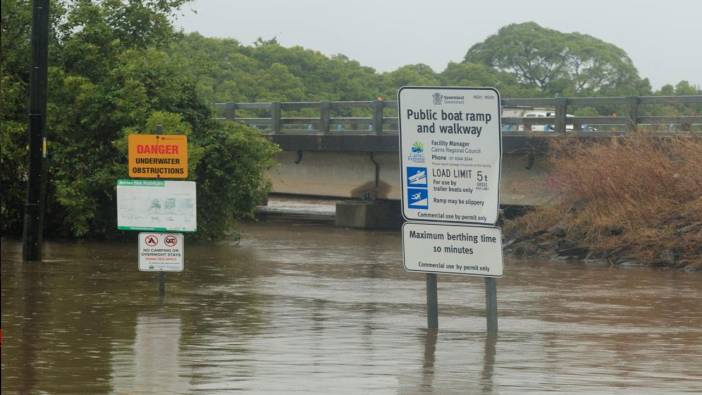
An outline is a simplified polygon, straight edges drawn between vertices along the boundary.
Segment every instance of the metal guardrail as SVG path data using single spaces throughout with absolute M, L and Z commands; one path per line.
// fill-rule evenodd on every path
M 542 128 L 547 131 L 560 133 L 575 132 L 592 132 L 596 130 L 593 126 L 618 126 L 624 131 L 637 131 L 644 125 L 663 126 L 677 125 L 680 131 L 691 131 L 694 125 L 702 125 L 702 114 L 698 111 L 696 115 L 680 116 L 657 116 L 640 114 L 641 106 L 658 105 L 702 105 L 702 95 L 697 96 L 660 96 L 604 97 L 543 98 L 502 98 L 502 108 L 519 108 L 523 109 L 552 108 L 555 116 L 534 118 L 516 117 L 502 117 L 503 131 L 522 131 L 531 132 L 534 125 L 549 125 Z M 216 103 L 215 107 L 220 114 L 220 118 L 239 121 L 272 133 L 288 133 L 295 132 L 324 134 L 338 132 L 361 134 L 388 134 L 397 133 L 398 126 L 397 109 L 397 102 L 392 100 L 376 100 L 370 101 L 275 102 L 247 103 Z M 601 116 L 569 116 L 567 112 L 570 106 L 618 106 L 624 109 L 623 115 Z M 283 117 L 283 111 L 300 111 L 315 108 L 319 115 L 315 117 Z M 366 109 L 371 115 L 367 117 L 332 116 L 333 112 L 348 111 L 353 109 Z M 268 117 L 237 117 L 239 111 L 250 112 L 262 111 L 268 113 Z M 396 113 L 389 116 L 385 111 Z

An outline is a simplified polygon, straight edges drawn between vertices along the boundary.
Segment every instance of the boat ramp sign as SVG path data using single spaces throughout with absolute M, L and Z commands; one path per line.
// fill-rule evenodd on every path
M 499 92 L 491 88 L 404 87 L 398 91 L 398 101 L 400 134 L 400 158 L 402 178 L 402 214 L 409 222 L 403 225 L 403 261 L 406 271 L 500 277 L 503 269 L 501 231 L 494 226 L 498 219 L 501 160 L 501 116 Z
M 498 219 L 501 164 L 501 114 L 499 93 L 493 88 L 413 87 L 402 87 L 398 92 L 399 141 L 402 190 L 402 216 L 409 221 L 402 226 L 403 259 L 405 270 L 426 273 L 427 323 L 429 329 L 438 329 L 438 306 L 437 273 L 483 276 L 486 288 L 486 317 L 488 333 L 497 333 L 497 303 L 496 278 L 503 275 L 503 264 L 501 230 L 495 226 Z
M 162 233 L 140 232 L 138 244 L 139 252 L 139 271 L 170 271 L 179 272 L 183 271 L 184 263 L 184 236 L 180 233 Z
M 499 205 L 499 186 L 501 166 L 501 126 L 499 93 L 492 88 L 402 87 L 398 93 L 401 167 L 402 177 L 402 214 L 407 220 L 483 224 L 496 224 Z

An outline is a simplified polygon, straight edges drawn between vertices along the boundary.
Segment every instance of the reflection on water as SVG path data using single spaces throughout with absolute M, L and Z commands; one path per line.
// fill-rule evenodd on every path
M 430 390 L 433 386 L 435 355 L 437 339 L 437 330 L 427 330 L 424 337 L 425 342 L 423 366 L 421 378 L 422 378 L 422 384 L 419 390 L 424 391 Z
M 114 392 L 122 394 L 132 394 L 148 388 L 156 388 L 165 393 L 172 393 L 185 392 L 188 388 L 188 380 L 180 374 L 180 366 L 179 353 L 181 333 L 181 319 L 177 317 L 170 318 L 160 314 L 144 313 L 138 315 L 135 327 L 135 337 L 133 344 L 125 345 L 113 344 L 111 380 Z
M 496 351 L 497 335 L 491 334 L 485 337 L 484 349 L 483 364 L 481 375 L 481 384 L 482 392 L 486 394 L 493 393 L 493 373 L 495 361 Z
M 628 269 L 549 262 L 506 261 L 504 278 L 498 280 L 499 337 L 485 336 L 484 287 L 482 279 L 453 276 L 439 276 L 440 331 L 426 331 L 424 275 L 402 271 L 399 232 L 373 232 L 339 229 L 328 226 L 277 222 L 243 225 L 241 243 L 188 244 L 184 273 L 167 275 L 167 295 L 163 301 L 158 296 L 157 275 L 137 272 L 136 235 L 133 243 L 47 243 L 47 262 L 40 265 L 22 265 L 19 242 L 2 240 L 2 325 L 6 336 L 2 350 L 2 391 L 10 393 L 225 393 L 237 390 L 265 393 L 439 393 L 523 394 L 551 391 L 566 393 L 699 393 L 702 383 L 702 275 L 640 268 Z

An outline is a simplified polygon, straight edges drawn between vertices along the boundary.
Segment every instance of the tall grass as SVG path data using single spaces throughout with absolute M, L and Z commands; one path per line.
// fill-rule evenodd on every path
M 584 142 L 575 139 L 556 142 L 551 148 L 552 179 L 551 185 L 558 190 L 561 199 L 558 206 L 540 209 L 528 214 L 510 226 L 520 226 L 529 232 L 544 231 L 558 225 L 571 241 L 596 253 L 611 255 L 612 251 L 647 264 L 685 265 L 702 263 L 702 137 L 688 135 L 676 137 L 665 137 L 639 133 L 597 142 Z

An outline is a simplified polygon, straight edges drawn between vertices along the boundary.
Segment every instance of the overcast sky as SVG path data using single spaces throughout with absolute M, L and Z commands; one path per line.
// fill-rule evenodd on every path
M 426 63 L 439 73 L 451 61 L 460 62 L 470 46 L 483 40 L 506 24 L 534 21 L 543 26 L 565 32 L 578 32 L 588 34 L 621 47 L 629 54 L 642 77 L 648 77 L 655 89 L 665 84 L 686 80 L 702 88 L 702 0 L 696 0 L 485 0 L 481 1 L 469 0 L 367 0 L 345 1 L 323 0 L 196 0 L 183 8 L 183 14 L 175 24 L 188 32 L 198 31 L 204 36 L 233 38 L 248 46 L 258 38 L 268 39 L 276 37 L 283 46 L 298 45 L 330 55 L 343 54 L 379 71 L 390 71 L 407 64 Z

